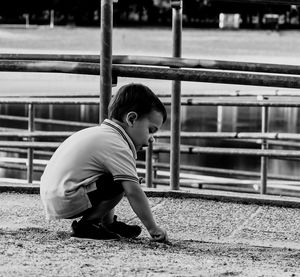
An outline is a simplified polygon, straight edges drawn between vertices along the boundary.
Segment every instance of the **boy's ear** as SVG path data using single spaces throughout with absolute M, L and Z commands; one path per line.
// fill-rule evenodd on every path
M 127 114 L 125 120 L 129 127 L 130 126 L 131 126 L 131 128 L 136 120 L 137 120 L 138 116 L 136 112 L 130 112 L 128 113 Z

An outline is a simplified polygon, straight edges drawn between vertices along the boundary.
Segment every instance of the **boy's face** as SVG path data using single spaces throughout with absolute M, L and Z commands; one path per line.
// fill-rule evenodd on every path
M 153 110 L 149 114 L 142 117 L 138 118 L 136 113 L 132 112 L 128 113 L 126 118 L 127 126 L 126 131 L 132 140 L 134 144 L 137 151 L 143 149 L 141 148 L 149 145 L 149 140 L 152 139 L 153 134 L 158 131 L 161 127 L 163 123 L 163 117 L 161 113 L 157 111 Z

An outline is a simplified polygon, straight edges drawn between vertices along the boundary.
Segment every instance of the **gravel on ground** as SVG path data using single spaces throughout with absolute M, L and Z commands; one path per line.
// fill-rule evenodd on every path
M 299 209 L 229 203 L 199 199 L 180 199 L 153 197 L 149 198 L 152 209 L 158 224 L 166 228 L 171 241 L 167 244 L 151 242 L 145 228 L 138 239 L 123 239 L 119 241 L 102 241 L 78 240 L 70 238 L 70 220 L 63 220 L 46 222 L 39 196 L 31 194 L 0 193 L 0 276 L 145 276 L 300 276 L 300 248 L 296 247 L 300 240 L 299 222 L 300 218 L 300 213 Z M 119 219 L 131 223 L 141 224 L 131 209 L 127 199 L 123 199 L 115 211 Z

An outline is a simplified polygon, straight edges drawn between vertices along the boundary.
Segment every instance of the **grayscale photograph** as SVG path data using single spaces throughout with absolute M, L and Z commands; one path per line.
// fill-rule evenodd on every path
M 16 0 L 2 0 L 0 6 L 0 277 L 234 277 L 300 277 L 300 0 Z

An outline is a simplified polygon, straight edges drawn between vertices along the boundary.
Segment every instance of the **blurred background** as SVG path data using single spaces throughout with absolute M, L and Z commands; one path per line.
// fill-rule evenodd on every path
M 263 1 L 193 0 L 185 0 L 183 6 L 182 58 L 186 58 L 299 65 L 300 59 L 299 7 L 295 5 L 280 4 L 276 5 Z M 90 0 L 11 0 L 0 2 L 0 53 L 83 54 L 100 54 L 100 0 Z M 172 57 L 172 11 L 169 0 L 119 0 L 114 6 L 113 55 L 135 55 Z M 1 72 L 0 77 L 0 96 L 4 97 L 21 96 L 26 97 L 65 96 L 99 96 L 100 86 L 99 76 L 69 74 L 47 73 Z M 181 116 L 183 131 L 211 132 L 261 132 L 261 107 L 223 107 L 221 111 L 217 106 L 183 106 Z M 98 105 L 36 105 L 36 130 L 51 131 L 74 131 L 98 123 L 99 117 Z M 251 95 L 282 94 L 297 94 L 298 90 L 281 88 L 208 83 L 182 82 L 182 95 L 202 93 L 217 97 L 234 93 Z M 182 154 L 182 164 L 203 167 L 256 172 L 260 171 L 260 157 L 203 154 L 198 155 Z M 277 132 L 300 133 L 299 108 L 273 107 L 269 109 L 268 132 Z M 28 110 L 26 105 L 12 104 L 0 104 L 0 130 L 26 130 Z M 260 149 L 260 142 L 230 140 L 194 139 L 181 142 L 197 146 L 232 147 Z M 269 159 L 268 168 L 269 174 L 300 177 L 299 160 Z M 159 94 L 171 95 L 171 81 L 146 79 L 118 78 L 117 86 L 113 88 L 113 93 L 122 85 L 129 82 L 142 82 Z M 0 177 L 14 178 L 19 177 L 26 178 L 26 172 L 0 168 Z M 26 153 L 8 153 L 6 149 L 0 149 L 0 157 L 26 158 Z M 159 161 L 168 163 L 170 157 L 166 154 L 160 154 Z M 270 149 L 284 149 L 279 145 L 270 145 Z M 41 171 L 35 173 L 35 180 L 39 179 Z M 169 129 L 169 119 L 163 129 Z M 299 145 L 294 145 L 288 149 L 298 149 Z M 299 101 L 294 95 L 291 99 Z M 221 115 L 222 122 L 217 122 Z
M 243 28 L 299 28 L 299 7 L 295 5 L 283 5 L 284 1 L 277 1 L 282 4 L 272 4 L 267 1 L 235 1 L 231 2 L 219 0 L 190 0 L 184 1 L 183 10 L 183 22 L 184 26 L 194 27 L 217 28 L 220 24 L 220 14 L 236 14 L 235 20 L 236 27 Z M 26 20 L 30 24 L 48 24 L 63 25 L 90 26 L 98 26 L 100 14 L 100 1 L 98 0 L 32 0 L 15 0 L 5 1 L 0 2 L 0 24 L 24 24 Z M 133 25 L 169 26 L 171 21 L 171 9 L 169 0 L 118 0 L 114 5 L 114 22 L 116 26 Z

